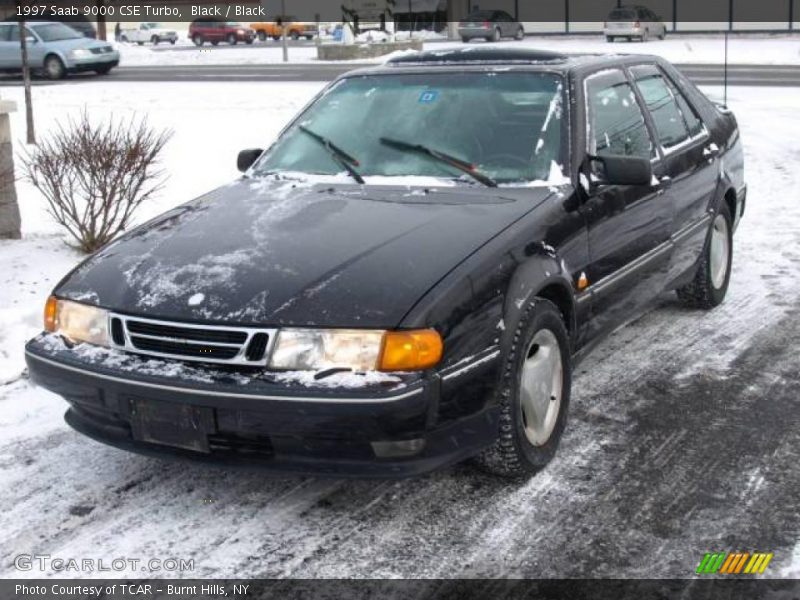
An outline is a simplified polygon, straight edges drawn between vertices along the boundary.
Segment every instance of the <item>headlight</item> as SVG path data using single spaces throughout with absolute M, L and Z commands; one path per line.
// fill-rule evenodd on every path
M 81 58 L 86 57 L 91 55 L 90 51 L 84 48 L 76 48 L 71 51 L 70 54 L 73 58 Z
M 59 334 L 74 342 L 85 342 L 101 346 L 109 346 L 108 323 L 108 311 L 91 306 L 50 296 L 45 307 L 45 330 Z
M 270 368 L 296 370 L 319 370 L 333 368 L 344 368 L 360 371 L 378 370 L 385 371 L 409 371 L 430 368 L 440 361 L 442 353 L 442 341 L 438 333 L 432 330 L 396 331 L 368 330 L 335 330 L 283 329 L 279 333 L 269 364 Z

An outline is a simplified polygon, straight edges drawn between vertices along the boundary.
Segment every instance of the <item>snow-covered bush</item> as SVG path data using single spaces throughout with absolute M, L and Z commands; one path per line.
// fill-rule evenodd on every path
M 22 159 L 24 177 L 44 195 L 48 205 L 48 211 L 76 242 L 79 249 L 85 252 L 93 252 L 106 244 L 129 225 L 137 208 L 162 187 L 164 173 L 157 168 L 160 153 L 173 133 L 169 131 L 155 132 L 144 119 L 140 121 L 118 122 L 112 119 L 105 123 L 96 125 L 91 122 L 87 113 L 83 112 L 79 120 L 70 120 L 60 125 L 51 136 L 32 148 Z

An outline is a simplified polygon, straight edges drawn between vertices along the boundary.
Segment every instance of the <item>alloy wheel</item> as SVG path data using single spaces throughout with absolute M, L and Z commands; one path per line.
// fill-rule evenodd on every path
M 710 275 L 712 284 L 716 289 L 720 289 L 724 284 L 726 278 L 729 261 L 730 247 L 730 240 L 727 221 L 724 215 L 718 214 L 715 219 L 712 226 L 710 245 Z
M 520 392 L 520 404 L 525 435 L 530 443 L 535 446 L 541 446 L 547 443 L 552 434 L 557 422 L 563 393 L 563 367 L 560 348 L 556 336 L 548 329 L 541 329 L 533 337 L 525 355 L 525 360 L 522 366 Z

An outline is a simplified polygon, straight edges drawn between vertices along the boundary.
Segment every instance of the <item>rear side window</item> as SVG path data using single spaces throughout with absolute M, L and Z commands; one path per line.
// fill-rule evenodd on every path
M 691 106 L 685 96 L 670 80 L 666 80 L 675 99 L 688 130 L 691 137 L 695 137 L 704 131 L 704 126 L 702 121 L 699 117 L 696 112 Z
M 673 147 L 687 140 L 689 136 L 688 128 L 672 92 L 661 74 L 652 66 L 631 68 L 638 88 L 653 119 L 659 143 L 666 149 Z
M 10 38 L 12 26 L 6 25 L 0 25 L 0 41 L 10 41 Z M 19 27 L 13 26 L 16 30 Z
M 654 157 L 654 148 L 647 129 L 644 118 L 632 88 L 622 72 L 618 70 L 610 70 L 589 77 L 586 81 L 588 128 L 587 136 L 590 154 L 599 155 L 633 156 L 643 158 Z

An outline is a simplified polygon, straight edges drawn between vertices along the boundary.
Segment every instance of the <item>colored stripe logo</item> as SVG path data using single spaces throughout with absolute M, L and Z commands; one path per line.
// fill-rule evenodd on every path
M 728 553 L 706 553 L 697 568 L 696 574 L 763 574 L 774 555 L 773 553 L 767 553 L 732 552 Z

